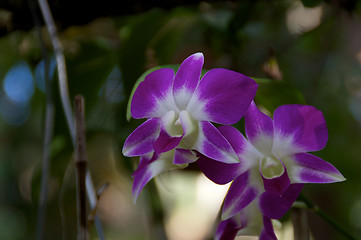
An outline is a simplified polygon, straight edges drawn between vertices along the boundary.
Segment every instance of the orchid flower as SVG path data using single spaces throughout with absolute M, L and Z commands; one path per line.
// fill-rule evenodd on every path
M 260 202 L 272 201 L 266 206 L 271 209 L 277 209 L 278 213 L 282 215 L 286 213 L 296 199 L 302 189 L 303 184 L 291 184 L 287 189 L 282 196 L 275 195 L 269 192 L 265 192 L 259 196 L 243 209 L 241 211 L 229 218 L 220 222 L 215 233 L 215 240 L 232 240 L 239 235 L 258 235 L 260 240 L 276 240 L 277 238 L 274 232 L 271 218 L 267 217 L 269 209 L 263 209 L 265 213 L 261 212 L 260 207 Z
M 200 79 L 204 58 L 202 53 L 195 53 L 183 61 L 175 76 L 173 69 L 165 68 L 154 71 L 147 75 L 139 85 L 134 93 L 131 104 L 131 114 L 135 119 L 146 118 L 148 119 L 132 132 L 126 140 L 123 149 L 123 154 L 130 157 L 135 156 L 142 156 L 139 167 L 134 176 L 133 196 L 135 200 L 140 191 L 149 180 L 158 174 L 171 168 L 182 167 L 197 160 L 196 151 L 210 158 L 226 163 L 236 163 L 240 161 L 230 144 L 211 122 L 222 124 L 233 124 L 239 121 L 247 110 L 256 93 L 257 85 L 255 81 L 239 73 L 224 69 L 213 69 L 209 71 Z M 147 173 L 147 177 L 141 176 L 142 171 Z
M 311 106 L 303 105 L 287 105 L 281 106 L 275 110 L 273 120 L 258 109 L 253 101 L 245 115 L 245 129 L 248 140 L 236 129 L 230 126 L 222 126 L 218 129 L 230 143 L 241 161 L 235 164 L 227 164 L 213 160 L 205 156 L 201 156 L 197 163 L 206 176 L 218 184 L 224 184 L 234 180 L 225 198 L 222 214 L 222 220 L 229 219 L 243 210 L 254 200 L 260 196 L 259 201 L 260 210 L 264 217 L 278 219 L 292 206 L 292 199 L 296 200 L 293 193 L 291 198 L 286 197 L 287 202 L 282 200 L 289 188 L 293 189 L 295 184 L 312 183 L 330 183 L 346 180 L 339 171 L 329 163 L 307 152 L 321 150 L 326 145 L 328 138 L 327 128 L 322 112 Z M 277 204 L 278 200 L 285 204 Z

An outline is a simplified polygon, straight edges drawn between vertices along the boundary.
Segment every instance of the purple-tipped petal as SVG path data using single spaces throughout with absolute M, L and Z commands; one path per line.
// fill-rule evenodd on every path
M 267 218 L 268 217 L 263 217 L 263 227 L 260 235 L 259 240 L 277 240 L 277 238 L 274 232 L 274 231 L 271 219 Z
M 278 138 L 288 139 L 291 137 L 295 148 L 294 153 L 313 151 L 317 151 L 323 149 L 326 144 L 328 139 L 328 135 L 326 123 L 324 118 L 322 112 L 318 110 L 314 107 L 305 105 L 283 105 L 275 110 L 274 115 L 274 120 L 275 134 L 277 133 Z M 279 144 L 283 144 L 280 140 Z
M 241 165 L 240 163 L 230 164 L 223 163 L 209 158 L 203 155 L 202 154 L 196 162 L 201 171 L 212 181 L 218 184 L 227 184 L 240 175 L 241 171 Z
M 236 178 L 231 185 L 225 198 L 224 205 L 222 213 L 222 219 L 226 219 L 230 218 L 239 212 L 252 202 L 256 198 L 260 191 L 256 186 L 251 185 L 250 180 L 250 172 L 246 172 Z
M 218 129 L 209 122 L 199 122 L 199 130 L 198 137 L 194 145 L 194 149 L 206 156 L 215 160 L 226 163 L 236 163 L 240 162 L 234 150 L 230 144 L 222 134 L 218 130 Z
M 172 69 L 167 68 L 163 68 L 150 73 L 146 76 L 144 81 L 140 83 L 133 95 L 131 106 L 131 113 L 133 117 L 137 119 L 142 118 L 148 118 L 155 117 L 160 118 L 167 112 L 172 109 L 176 108 L 173 97 L 172 91 L 174 72 Z
M 240 120 L 246 111 L 255 95 L 258 86 L 255 81 L 239 73 L 224 69 L 212 69 L 204 75 L 194 93 L 188 105 L 187 109 L 192 115 L 196 119 L 200 121 L 210 121 L 222 124 L 233 124 Z
M 124 144 L 123 149 L 123 155 L 130 157 L 133 156 L 139 156 L 153 151 L 153 145 L 157 139 L 159 135 L 160 131 L 160 119 L 149 119 L 137 128 L 129 135 Z
M 197 158 L 196 154 L 189 150 L 185 149 L 176 148 L 175 151 L 174 155 L 173 164 L 179 165 L 192 163 L 196 161 L 198 157 Z
M 142 159 L 143 155 L 141 158 L 141 163 L 136 171 L 134 172 L 133 177 L 134 177 L 132 190 L 133 200 L 135 204 L 137 202 L 136 201 L 141 191 L 148 182 L 153 178 L 163 172 L 172 168 L 172 161 L 167 158 L 163 158 L 162 156 L 155 153 L 152 159 Z
M 246 113 L 245 118 L 245 127 L 247 138 L 257 149 L 266 154 L 272 151 L 274 131 L 273 128 L 273 122 L 271 118 L 260 111 L 257 107 L 253 101 L 252 102 Z
M 196 53 L 187 58 L 183 62 L 178 70 L 174 79 L 173 92 L 175 102 L 180 110 L 185 110 L 192 95 L 197 86 L 200 79 L 201 72 L 204 61 L 204 57 L 202 53 Z
M 330 183 L 344 181 L 345 179 L 341 173 L 331 164 L 311 154 L 307 153 L 296 154 L 293 158 L 294 164 L 291 164 L 291 171 L 290 175 L 292 182 L 297 183 Z
M 259 205 L 262 213 L 265 217 L 274 219 L 278 219 L 282 217 L 291 207 L 292 205 L 296 200 L 302 189 L 303 185 L 304 184 L 291 184 L 286 191 L 285 190 L 282 196 L 281 196 L 272 192 L 267 192 L 269 191 L 264 192 L 260 197 Z

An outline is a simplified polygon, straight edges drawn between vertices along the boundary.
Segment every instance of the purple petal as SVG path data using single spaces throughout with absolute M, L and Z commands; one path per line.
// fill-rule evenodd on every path
M 228 183 L 240 175 L 241 171 L 240 172 L 241 165 L 240 163 L 230 164 L 220 162 L 209 158 L 203 155 L 202 154 L 196 162 L 201 171 L 205 174 L 206 178 L 207 177 L 214 182 L 218 184 L 224 184 Z
M 153 146 L 155 152 L 158 153 L 166 152 L 173 149 L 178 146 L 182 138 L 183 137 L 174 137 L 170 136 L 167 132 L 162 129 L 160 132 L 159 137 L 154 143 Z
M 192 95 L 197 86 L 200 79 L 201 72 L 204 60 L 204 57 L 202 53 L 196 53 L 187 58 L 183 62 L 178 70 L 174 79 L 173 92 L 175 102 L 179 109 L 185 110 Z
M 277 240 L 277 238 L 274 232 L 274 231 L 271 219 L 267 218 L 268 217 L 263 217 L 263 227 L 260 235 L 259 240 Z
M 260 111 L 257 107 L 253 101 L 252 102 L 246 113 L 245 118 L 245 127 L 247 138 L 254 146 L 262 152 L 267 153 L 271 152 L 273 143 L 273 122 L 271 118 Z
M 160 119 L 149 119 L 137 128 L 129 135 L 124 144 L 122 152 L 124 153 L 122 154 L 129 157 L 134 156 L 139 156 L 153 151 L 153 145 L 157 139 L 159 135 L 160 129 Z
M 226 163 L 238 163 L 239 160 L 235 152 L 228 141 L 226 139 L 218 130 L 218 129 L 209 122 L 199 122 L 199 128 L 198 139 L 194 145 L 194 149 L 198 151 L 202 154 L 212 159 Z
M 222 126 L 218 128 L 219 132 L 225 137 L 232 147 L 238 156 L 240 159 L 244 153 L 247 151 L 250 146 L 250 145 L 245 137 L 235 128 L 231 126 Z M 248 159 L 244 159 L 245 162 Z
M 322 149 L 326 144 L 328 139 L 328 135 L 326 123 L 324 118 L 322 112 L 318 110 L 314 107 L 305 105 L 285 105 L 276 109 L 274 115 L 274 124 L 275 130 L 280 138 L 287 138 L 291 137 L 296 148 L 299 148 L 299 150 L 295 152 L 317 151 Z
M 343 181 L 346 179 L 343 176 L 334 166 L 327 162 L 311 154 L 307 153 L 301 153 L 297 154 L 293 157 L 294 165 L 292 165 L 290 176 L 293 182 L 298 183 L 329 183 Z
M 197 160 L 197 156 L 192 151 L 185 149 L 176 148 L 175 150 L 173 164 L 179 165 L 192 163 L 196 161 Z
M 282 195 L 284 191 L 288 188 L 290 184 L 290 180 L 288 176 L 286 169 L 283 174 L 281 176 L 270 179 L 268 179 L 262 176 L 265 190 L 268 191 L 275 193 L 275 194 Z
M 239 219 L 231 218 L 220 222 L 217 228 L 215 236 L 215 240 L 231 240 L 235 239 L 239 230 L 243 227 L 239 220 L 238 222 L 237 220 Z
M 256 187 L 251 185 L 250 181 L 249 172 L 245 172 L 234 180 L 225 198 L 224 205 L 222 213 L 222 219 L 226 219 L 230 218 L 239 212 L 243 209 L 255 199 L 259 193 L 259 191 Z
M 173 83 L 174 71 L 168 68 L 164 68 L 152 72 L 146 76 L 144 81 L 140 83 L 133 95 L 131 106 L 131 113 L 133 117 L 137 119 L 140 118 L 162 117 L 163 115 L 171 109 L 176 109 L 175 105 L 174 100 L 172 96 L 172 87 Z
M 240 120 L 246 111 L 255 95 L 258 86 L 255 81 L 239 73 L 224 69 L 212 69 L 205 74 L 201 80 L 192 97 L 187 108 L 187 111 L 191 112 L 192 116 L 199 121 L 210 121 L 222 124 L 233 124 Z
M 134 173 L 133 176 L 134 177 L 132 191 L 133 199 L 134 203 L 135 203 L 139 195 L 139 194 L 146 184 L 153 178 L 162 172 L 163 172 L 172 168 L 171 160 L 162 158 L 158 154 L 154 154 L 153 158 L 152 159 L 142 159 L 143 158 L 144 158 L 142 155 L 141 160 L 141 163 L 138 168 Z
M 272 192 L 267 192 L 269 191 L 264 192 L 260 197 L 259 205 L 261 210 L 261 211 L 265 217 L 274 219 L 278 219 L 282 217 L 291 207 L 292 205 L 296 200 L 302 189 L 303 185 L 304 184 L 291 184 L 285 192 L 281 196 Z

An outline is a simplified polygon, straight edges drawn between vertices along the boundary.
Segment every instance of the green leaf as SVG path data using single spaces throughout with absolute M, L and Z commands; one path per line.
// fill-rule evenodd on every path
M 268 79 L 263 79 L 253 78 L 259 85 L 256 95 L 255 99 L 258 103 L 262 105 L 271 112 L 274 112 L 275 109 L 282 105 L 287 104 L 305 104 L 305 100 L 303 96 L 300 91 L 288 84 L 284 82 L 280 82 Z

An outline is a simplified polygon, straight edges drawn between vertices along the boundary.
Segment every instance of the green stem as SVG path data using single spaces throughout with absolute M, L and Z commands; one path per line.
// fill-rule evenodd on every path
M 336 229 L 336 230 L 342 234 L 348 239 L 352 240 L 356 240 L 356 239 L 353 235 L 349 233 L 349 231 L 338 222 L 322 210 L 315 204 L 310 200 L 302 194 L 301 193 L 298 199 L 302 201 L 306 204 L 307 208 L 319 216 L 326 222 Z

